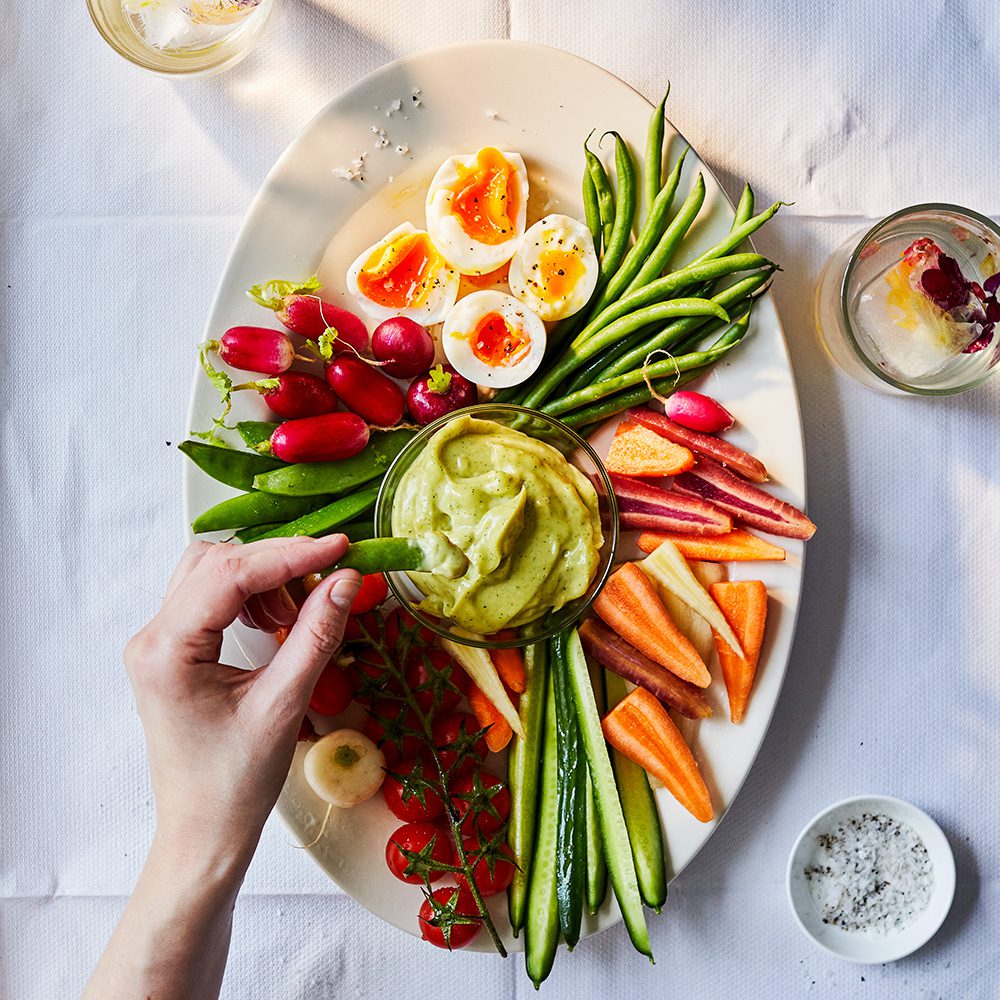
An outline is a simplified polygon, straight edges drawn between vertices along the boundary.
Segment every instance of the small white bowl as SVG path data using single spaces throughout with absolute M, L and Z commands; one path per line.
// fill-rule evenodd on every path
M 789 858 L 786 880 L 789 903 L 801 929 L 816 944 L 840 958 L 853 962 L 873 964 L 894 961 L 912 953 L 929 941 L 941 926 L 952 904 L 955 888 L 955 862 L 949 843 L 937 823 L 921 810 L 910 803 L 888 796 L 869 795 L 849 798 L 836 803 L 816 815 L 799 835 Z M 881 934 L 846 930 L 824 923 L 815 904 L 805 872 L 816 852 L 816 836 L 840 822 L 864 812 L 878 812 L 910 825 L 925 844 L 933 866 L 934 883 L 930 900 L 922 913 L 904 929 Z

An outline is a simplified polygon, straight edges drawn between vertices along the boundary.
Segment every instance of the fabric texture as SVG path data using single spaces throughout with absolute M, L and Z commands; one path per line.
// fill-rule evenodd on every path
M 823 260 L 849 235 L 904 204 L 950 200 L 1000 218 L 995 166 L 1000 98 L 1000 8 L 991 0 L 932 0 L 918 8 L 866 1 L 759 4 L 501 0 L 453 5 L 427 0 L 280 0 L 260 49 L 227 74 L 186 84 L 144 74 L 113 55 L 90 25 L 82 2 L 42 15 L 36 4 L 8 4 L 0 47 L 0 319 L 3 349 L 0 625 L 4 687 L 0 707 L 0 999 L 59 1000 L 79 993 L 137 877 L 154 819 L 141 733 L 121 662 L 121 646 L 152 614 L 183 541 L 180 453 L 195 344 L 241 217 L 270 166 L 313 113 L 359 77 L 400 54 L 449 41 L 506 36 L 556 45 L 593 59 L 655 100 L 670 79 L 669 116 L 731 191 L 749 179 L 762 204 L 778 197 L 796 203 L 762 232 L 758 247 L 784 264 L 774 289 L 794 360 L 805 424 L 810 515 L 821 527 L 809 548 L 803 606 L 786 684 L 762 752 L 724 824 L 673 887 L 664 915 L 650 920 L 656 968 L 636 956 L 619 926 L 559 955 L 546 998 L 727 996 L 737 982 L 745 997 L 993 998 L 1000 966 L 1000 857 L 994 824 L 1000 799 L 1000 672 L 997 668 L 1000 529 L 1000 467 L 994 435 L 1000 413 L 1000 381 L 953 399 L 898 399 L 868 391 L 832 369 L 812 332 L 812 291 Z M 533 995 L 520 958 L 444 954 L 378 921 L 336 889 L 275 821 L 268 826 L 238 907 L 226 998 L 513 998 Z M 784 868 L 794 839 L 811 814 L 837 798 L 871 791 L 910 798 L 940 821 L 956 852 L 959 891 L 944 929 L 922 952 L 888 967 L 854 967 L 817 950 L 799 933 L 785 900 Z

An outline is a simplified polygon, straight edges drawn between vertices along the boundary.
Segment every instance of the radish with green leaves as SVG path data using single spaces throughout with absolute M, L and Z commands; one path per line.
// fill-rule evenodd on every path
M 276 457 L 290 463 L 335 461 L 358 454 L 368 444 L 369 430 L 364 420 L 354 413 L 335 412 L 286 421 L 280 424 L 273 433 L 270 440 L 270 449 Z
M 316 294 L 322 286 L 317 276 L 313 276 L 300 283 L 278 279 L 274 279 L 254 286 L 246 293 L 257 303 L 274 311 L 279 321 L 291 331 L 308 339 L 317 340 L 330 330 L 336 333 L 333 343 L 333 354 L 349 351 L 360 353 L 366 351 L 369 345 L 368 331 L 363 321 L 353 313 L 323 300 Z
M 277 375 L 289 369 L 298 356 L 291 338 L 284 332 L 267 328 L 251 326 L 237 326 L 229 329 L 217 340 L 210 341 L 204 346 L 209 350 L 217 353 L 221 360 L 232 368 L 269 375 Z
M 426 425 L 443 416 L 456 410 L 476 404 L 478 396 L 476 385 L 447 365 L 439 364 L 424 376 L 413 381 L 409 387 L 407 394 L 407 407 L 412 418 L 419 424 Z
M 412 319 L 405 317 L 397 317 L 383 321 L 372 333 L 371 349 L 375 359 L 381 362 L 382 371 L 394 378 L 412 378 L 428 370 L 433 362 L 435 350 L 433 339 L 424 326 Z
M 272 412 L 286 420 L 320 415 L 333 412 L 337 406 L 337 396 L 324 380 L 312 374 L 299 372 L 284 372 L 274 377 L 258 380 L 233 387 L 234 391 L 252 389 L 260 394 Z
M 370 363 L 358 357 L 342 355 L 333 359 L 326 367 L 326 378 L 329 385 L 348 409 L 361 416 L 371 424 L 378 427 L 391 427 L 400 423 L 404 414 L 405 404 L 403 393 L 399 386 Z

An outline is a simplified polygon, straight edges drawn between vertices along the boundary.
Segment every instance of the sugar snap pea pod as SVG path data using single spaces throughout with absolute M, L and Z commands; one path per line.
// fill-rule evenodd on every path
M 664 839 L 655 798 L 645 770 L 617 750 L 612 750 L 612 760 L 633 857 L 640 893 L 645 904 L 659 914 L 667 896 L 667 881 Z M 626 682 L 616 674 L 605 672 L 609 707 L 613 707 L 626 696 Z
M 667 90 L 658 106 L 654 109 L 649 122 L 643 172 L 643 184 L 645 208 L 648 217 L 662 186 L 663 150 L 665 128 L 664 107 L 669 94 L 669 83 Z
M 586 761 L 581 745 L 576 709 L 569 684 L 565 634 L 561 633 L 554 638 L 552 668 L 556 723 L 558 773 L 557 780 L 556 897 L 560 926 L 568 948 L 572 950 L 579 941 L 587 874 L 586 842 Z
M 277 537 L 291 537 L 304 535 L 318 537 L 334 532 L 341 526 L 373 506 L 379 491 L 379 486 L 373 486 L 343 497 L 311 513 L 304 515 L 277 528 L 256 537 L 252 540 Z
M 564 379 L 571 375 L 591 358 L 618 342 L 619 338 L 627 336 L 649 325 L 684 316 L 715 316 L 724 320 L 729 318 L 724 309 L 710 299 L 678 298 L 648 306 L 613 322 L 576 349 L 567 352 L 563 357 L 525 396 L 524 405 L 537 408 L 546 401 Z
M 358 520 L 337 526 L 337 532 L 343 534 L 352 542 L 373 538 L 375 534 L 374 525 L 371 520 Z M 263 537 L 275 529 L 282 527 L 282 522 L 244 528 L 234 532 L 234 536 L 241 542 L 246 543 Z
M 558 771 L 557 756 L 556 721 L 552 672 L 548 671 L 542 752 L 540 760 L 540 784 L 537 808 L 535 841 L 528 884 L 525 929 L 525 965 L 527 974 L 537 989 L 551 971 L 558 944 L 560 928 L 556 894 L 557 794 Z
M 733 323 L 722 337 L 708 349 L 653 361 L 636 370 L 593 384 L 542 406 L 542 411 L 556 417 L 648 380 L 667 377 L 713 364 L 745 336 L 749 323 L 749 313 Z
M 606 371 L 606 377 L 613 377 L 633 370 L 642 365 L 647 355 L 655 350 L 667 348 L 702 325 L 703 318 L 695 317 L 672 322 L 650 336 L 641 338 Z M 734 283 L 713 296 L 712 301 L 728 312 L 749 296 L 759 293 L 768 284 L 774 268 L 764 268 Z
M 213 478 L 236 489 L 247 491 L 253 490 L 254 476 L 281 468 L 286 464 L 272 457 L 237 450 L 222 446 L 214 445 L 188 439 L 178 445 L 179 449 L 203 471 Z
M 252 486 L 263 492 L 292 496 L 304 496 L 341 493 L 381 476 L 415 432 L 406 428 L 382 432 L 372 432 L 369 442 L 361 452 L 351 457 L 329 462 L 302 463 L 287 465 L 273 472 L 258 476 Z
M 548 687 L 548 642 L 538 642 L 525 649 L 525 689 L 519 700 L 518 711 L 525 734 L 524 739 L 515 734 L 508 757 L 508 782 L 511 799 L 508 841 L 516 867 L 513 879 L 508 891 L 509 916 L 514 935 L 518 935 L 525 923 L 529 881 L 532 873 L 531 863 L 535 840 L 536 819 L 539 806 L 539 772 L 544 736 L 546 695 Z
M 682 290 L 687 290 L 695 285 L 716 280 L 740 271 L 748 271 L 771 265 L 768 259 L 757 253 L 731 254 L 681 268 L 629 292 L 594 317 L 573 341 L 571 348 L 577 347 L 612 322 L 653 303 L 667 299 Z
M 582 195 L 586 224 L 591 233 L 596 254 L 600 256 L 603 243 L 603 231 L 601 220 L 596 188 L 589 169 L 585 169 L 583 173 L 582 188 Z
M 282 526 L 282 522 L 274 522 L 238 529 L 233 532 L 233 536 L 239 541 L 244 544 L 252 541 Z
M 705 200 L 706 190 L 703 176 L 699 173 L 695 179 L 692 189 L 674 217 L 663 232 L 655 246 L 642 261 L 641 265 L 625 288 L 628 291 L 641 287 L 663 273 L 673 255 L 685 237 L 698 214 Z
M 331 502 L 333 496 L 298 497 L 278 496 L 252 491 L 225 500 L 202 513 L 192 522 L 192 531 L 197 534 L 212 531 L 278 524 L 311 512 Z
M 452 580 L 462 575 L 468 567 L 468 559 L 463 551 L 442 533 L 430 532 L 423 535 L 410 538 L 373 538 L 351 543 L 343 558 L 334 566 L 322 571 L 321 576 L 327 576 L 336 569 L 354 569 L 364 575 L 379 572 L 410 571 L 429 572 Z
M 251 449 L 255 450 L 259 446 L 270 442 L 273 431 L 280 425 L 276 422 L 260 421 L 240 421 L 235 426 L 245 444 Z

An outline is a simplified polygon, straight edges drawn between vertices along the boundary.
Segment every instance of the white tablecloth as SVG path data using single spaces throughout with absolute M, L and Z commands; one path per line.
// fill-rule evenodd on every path
M 272 162 L 312 114 L 356 78 L 402 53 L 454 40 L 507 35 L 568 48 L 602 64 L 654 99 L 672 81 L 669 116 L 733 191 L 747 177 L 763 202 L 779 197 L 796 202 L 763 232 L 758 245 L 785 266 L 774 287 L 794 358 L 806 427 L 811 514 L 821 527 L 810 549 L 798 637 L 776 717 L 754 770 L 718 834 L 672 888 L 666 913 L 651 923 L 657 967 L 641 962 L 618 927 L 559 957 L 547 997 L 792 997 L 994 997 L 1000 968 L 999 803 L 1000 469 L 996 439 L 1000 383 L 951 400 L 894 399 L 864 390 L 831 368 L 813 338 L 810 291 L 826 254 L 850 233 L 901 205 L 940 198 L 999 216 L 1000 9 L 993 1 L 771 3 L 545 2 L 438 3 L 433 0 L 281 0 L 260 51 L 231 73 L 199 82 L 174 83 L 141 73 L 110 53 L 88 22 L 82 4 L 8 4 L 0 42 L 0 287 L 3 348 L 0 627 L 3 668 L 0 815 L 0 989 L 4 1000 L 55 1000 L 77 994 L 124 904 L 151 833 L 152 810 L 140 730 L 119 659 L 123 642 L 152 613 L 182 542 L 180 454 L 194 346 L 241 216 Z M 512 997 L 532 994 L 519 960 L 444 955 L 378 922 L 336 889 L 272 822 L 238 904 L 226 998 Z M 784 864 L 796 832 L 817 809 L 839 797 L 872 790 L 910 798 L 939 819 L 957 852 L 958 898 L 942 933 L 914 957 L 883 968 L 849 966 L 815 949 L 796 928 L 784 897 Z

